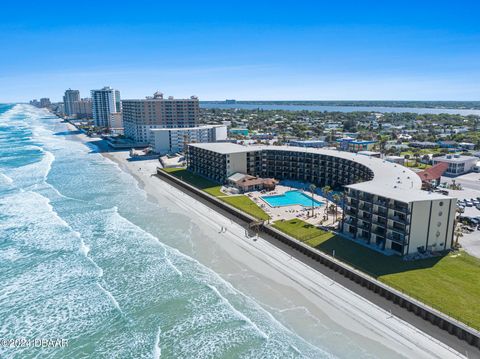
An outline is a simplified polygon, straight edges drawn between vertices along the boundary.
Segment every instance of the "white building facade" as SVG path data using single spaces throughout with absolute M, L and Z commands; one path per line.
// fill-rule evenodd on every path
M 444 156 L 440 157 L 436 157 L 432 159 L 434 165 L 440 163 L 448 163 L 448 168 L 444 174 L 448 176 L 456 176 L 471 172 L 477 164 L 478 158 L 473 156 L 465 156 L 456 154 L 452 155 L 451 154 Z
M 202 126 L 186 128 L 175 128 L 151 129 L 150 145 L 156 153 L 165 154 L 180 152 L 184 152 L 188 143 L 202 143 L 222 141 L 227 139 L 227 127 L 224 125 L 208 125 L 206 126 Z
M 126 100 L 122 101 L 123 113 L 123 119 L 125 136 L 131 139 L 138 145 L 148 145 L 150 141 L 150 130 L 162 128 L 184 128 L 197 127 L 199 122 L 199 101 L 197 97 L 193 96 L 188 99 L 175 99 L 172 97 L 164 98 L 162 93 L 156 92 L 154 96 L 143 99 Z
M 121 107 L 120 92 L 110 87 L 105 87 L 99 90 L 91 90 L 92 110 L 92 114 L 94 121 L 95 127 L 109 128 L 111 114 L 121 112 Z
M 320 187 L 327 185 L 337 190 L 344 189 L 343 214 L 340 230 L 347 238 L 383 253 L 410 256 L 426 252 L 440 252 L 450 249 L 453 243 L 456 209 L 456 198 L 421 190 L 422 182 L 417 174 L 403 166 L 376 158 L 340 151 L 289 146 L 245 146 L 228 143 L 188 144 L 187 161 L 188 170 L 221 183 L 226 183 L 229 176 L 237 172 L 261 177 L 312 183 Z

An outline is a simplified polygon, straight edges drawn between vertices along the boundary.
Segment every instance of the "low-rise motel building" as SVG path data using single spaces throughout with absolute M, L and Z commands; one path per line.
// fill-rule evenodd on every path
M 271 178 L 278 180 L 295 180 L 313 183 L 320 187 L 328 185 L 336 189 L 343 188 L 345 195 L 343 215 L 340 230 L 345 236 L 374 248 L 386 254 L 408 255 L 430 251 L 440 252 L 451 248 L 453 242 L 456 207 L 456 198 L 421 190 L 422 182 L 418 175 L 406 167 L 377 158 L 334 150 L 288 146 L 271 146 L 241 145 L 230 143 L 198 143 L 188 145 L 187 160 L 188 169 L 192 172 L 220 183 L 226 183 L 229 176 L 235 173 L 244 173 L 253 176 Z

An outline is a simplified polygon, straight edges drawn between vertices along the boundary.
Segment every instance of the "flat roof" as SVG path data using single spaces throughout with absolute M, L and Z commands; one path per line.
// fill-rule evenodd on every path
M 213 143 L 193 143 L 188 145 L 194 147 L 195 147 L 215 152 L 222 154 L 229 154 L 247 152 L 255 151 L 265 146 L 246 145 L 242 145 L 234 143 L 228 142 L 215 142 Z
M 256 145 L 241 145 L 230 143 L 215 143 L 199 143 L 190 144 L 188 145 L 224 154 L 270 150 L 292 152 L 313 153 L 336 157 L 352 161 L 368 167 L 373 172 L 374 176 L 372 180 L 346 186 L 346 187 L 381 196 L 404 202 L 408 202 L 438 199 L 446 199 L 453 198 L 436 193 L 421 190 L 422 182 L 418 175 L 408 168 L 396 163 L 377 158 L 354 153 L 329 149 L 321 148 L 286 146 Z
M 455 158 L 455 155 L 449 155 L 450 158 L 447 158 L 447 156 L 437 157 L 434 158 L 434 160 L 438 160 L 444 162 L 451 163 L 468 161 L 473 160 L 478 160 L 478 158 L 473 156 L 457 155 Z

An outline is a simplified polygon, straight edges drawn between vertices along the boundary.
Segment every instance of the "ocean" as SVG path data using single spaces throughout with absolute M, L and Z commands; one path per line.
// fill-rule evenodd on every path
M 65 127 L 57 117 L 26 105 L 0 105 L 0 273 L 2 277 L 0 291 L 0 338 L 68 339 L 68 346 L 60 349 L 44 348 L 0 348 L 0 357 L 43 358 L 157 358 L 251 357 L 328 357 L 328 353 L 307 343 L 274 320 L 269 313 L 206 267 L 167 244 L 189 240 L 192 225 L 186 216 L 169 212 L 148 200 L 134 178 L 120 170 L 116 165 L 82 143 L 66 139 Z
M 404 345 L 406 337 L 398 320 L 379 330 L 370 311 L 345 307 L 345 300 L 312 299 L 328 312 L 322 316 L 309 312 L 307 302 L 287 302 L 292 290 L 284 283 L 269 282 L 263 277 L 253 275 L 254 271 L 227 258 L 234 268 L 229 271 L 212 270 L 226 255 L 214 243 L 218 232 L 166 197 L 160 202 L 152 201 L 133 176 L 97 152 L 96 146 L 77 141 L 61 120 L 44 110 L 21 104 L 0 106 L 0 358 L 325 358 L 396 358 L 401 356 L 372 337 Z M 60 348 L 40 347 L 41 340 L 63 340 L 69 344 Z M 35 341 L 6 347 L 3 340 L 22 338 Z M 336 295 L 330 282 L 326 295 Z M 359 300 L 342 290 L 348 301 Z M 207 253 L 209 260 L 202 259 L 201 253 Z M 357 310 L 359 316 L 345 313 Z M 380 313 L 380 326 L 386 320 Z M 406 345 L 409 351 L 418 345 Z

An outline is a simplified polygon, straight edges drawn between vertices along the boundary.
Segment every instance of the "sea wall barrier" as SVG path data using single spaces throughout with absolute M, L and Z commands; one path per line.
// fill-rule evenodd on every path
M 340 274 L 401 307 L 411 312 L 447 332 L 475 347 L 480 349 L 480 332 L 450 317 L 439 311 L 424 304 L 397 290 L 338 260 L 333 257 L 307 245 L 288 235 L 267 224 L 264 224 L 259 228 L 265 233 Z M 166 179 L 192 192 L 211 203 L 244 221 L 248 223 L 257 222 L 257 219 L 220 200 L 209 194 L 173 176 L 158 168 L 157 175 Z

